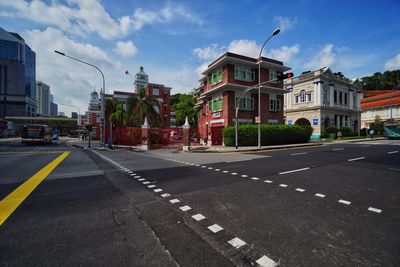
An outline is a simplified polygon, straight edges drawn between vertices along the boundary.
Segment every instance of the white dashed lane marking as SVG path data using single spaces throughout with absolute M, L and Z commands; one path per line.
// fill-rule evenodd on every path
M 303 168 L 287 171 L 278 173 L 281 174 L 279 175 L 286 174 L 296 172 L 302 171 L 310 169 L 309 167 L 305 167 L 307 168 Z
M 305 192 L 305 189 L 299 188 L 294 189 L 299 192 Z
M 153 188 L 157 186 L 154 185 L 149 185 L 148 188 Z
M 288 185 L 286 184 L 281 184 L 278 186 L 283 187 L 288 187 Z
M 344 148 L 336 148 L 332 149 L 332 151 L 337 151 L 344 150 Z
M 308 152 L 301 152 L 297 153 L 289 154 L 292 156 L 303 155 L 308 154 Z
M 241 177 L 246 178 L 249 176 L 247 175 L 241 175 Z
M 197 215 L 193 215 L 192 218 L 193 218 L 197 221 L 200 221 L 206 218 L 206 217 L 201 214 L 195 214 Z
M 256 261 L 256 263 L 260 265 L 262 267 L 275 267 L 276 265 L 276 264 L 273 260 L 268 257 L 264 255 L 265 256 L 263 256 Z
M 368 210 L 369 211 L 377 213 L 381 213 L 383 211 L 381 209 L 373 208 L 374 207 L 369 207 Z
M 165 193 L 161 195 L 164 199 L 165 198 L 171 196 L 169 193 Z
M 365 159 L 365 157 L 360 157 L 358 158 L 348 159 L 349 162 L 354 161 Z
M 324 196 L 326 195 L 318 193 L 314 195 L 321 198 L 322 198 L 326 197 Z
M 350 205 L 352 203 L 350 201 L 339 199 L 341 200 L 338 200 L 339 203 L 347 205 Z
M 220 226 L 216 224 L 212 224 L 214 225 L 208 226 L 208 229 L 214 233 L 216 233 L 224 229 Z
M 208 167 L 209 170 L 212 170 L 214 168 L 212 167 Z
M 234 172 L 230 174 L 233 175 L 235 176 L 239 174 Z
M 221 172 L 225 173 L 229 173 L 229 171 L 225 170 Z
M 398 151 L 389 151 L 391 152 L 387 152 L 387 154 L 394 154 L 400 152 Z
M 234 238 L 233 239 L 228 241 L 229 244 L 238 249 L 243 246 L 246 245 L 246 244 L 247 243 L 242 240 L 236 237 Z
M 168 201 L 173 204 L 178 203 L 181 201 L 178 199 L 173 199 Z
M 261 178 L 255 177 L 250 178 L 253 180 L 259 180 Z
M 157 193 L 160 192 L 164 191 L 161 189 L 154 189 L 153 191 Z
M 147 181 L 143 182 L 143 184 L 146 184 L 144 185 L 151 183 Z
M 214 171 L 218 172 L 219 171 L 221 170 L 219 169 L 214 169 Z
M 272 183 L 274 182 L 270 180 L 266 180 L 263 182 L 268 183 Z
M 140 179 L 137 180 L 139 181 L 145 181 L 145 179 L 144 178 L 140 178 Z
M 183 212 L 193 209 L 189 206 L 186 205 L 178 208 L 183 211 L 185 211 Z

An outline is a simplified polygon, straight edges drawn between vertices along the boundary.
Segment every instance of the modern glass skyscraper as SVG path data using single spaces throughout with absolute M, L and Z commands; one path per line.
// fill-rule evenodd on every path
M 10 32 L 0 28 L 0 118 L 3 118 L 7 116 L 36 116 L 37 107 L 35 98 L 36 96 L 36 56 L 34 51 L 26 44 L 24 40 L 19 34 Z

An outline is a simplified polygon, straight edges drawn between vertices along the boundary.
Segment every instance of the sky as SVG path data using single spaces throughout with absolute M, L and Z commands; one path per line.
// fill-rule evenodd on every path
M 360 78 L 378 72 L 400 69 L 400 0 L 335 0 L 299 0 L 295 1 L 243 0 L 239 1 L 225 0 L 184 1 L 74 0 L 31 1 L 19 0 L 0 0 L 0 27 L 8 31 L 19 33 L 36 53 L 36 78 L 48 84 L 60 111 L 64 111 L 68 116 L 77 109 L 68 105 L 78 106 L 82 115 L 87 110 L 90 94 L 94 89 L 99 91 L 102 86 L 101 74 L 95 69 L 54 53 L 58 50 L 98 66 L 105 75 L 107 94 L 116 91 L 133 92 L 133 77 L 142 65 L 149 76 L 149 81 L 172 87 L 172 94 L 188 92 L 199 85 L 198 81 L 207 65 L 226 51 L 257 57 L 262 44 L 277 27 L 282 31 L 269 40 L 262 55 L 282 61 L 297 75 L 304 71 L 328 67 L 334 72 L 341 72 L 350 79 Z M 127 69 L 131 75 L 125 75 Z

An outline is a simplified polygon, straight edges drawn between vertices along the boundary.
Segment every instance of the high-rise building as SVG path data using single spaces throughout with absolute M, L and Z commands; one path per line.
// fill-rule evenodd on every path
M 50 116 L 57 116 L 58 110 L 58 106 L 54 101 L 54 95 L 50 94 Z
M 36 105 L 35 96 L 36 98 L 35 86 L 36 78 L 35 73 L 36 59 L 35 52 L 26 44 L 24 40 L 19 34 L 6 31 L 2 28 L 0 28 L 0 118 L 3 118 L 7 116 L 36 116 Z
M 39 115 L 44 116 L 50 116 L 50 86 L 41 81 L 37 81 L 36 84 L 36 98 L 38 107 L 37 112 Z

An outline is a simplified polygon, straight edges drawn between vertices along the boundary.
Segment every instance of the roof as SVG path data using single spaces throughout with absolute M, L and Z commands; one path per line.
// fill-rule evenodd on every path
M 223 62 L 230 63 L 234 62 L 236 63 L 238 62 L 244 64 L 249 64 L 256 65 L 259 61 L 263 65 L 273 66 L 274 67 L 283 71 L 286 71 L 292 69 L 288 67 L 283 65 L 283 62 L 265 57 L 255 58 L 245 56 L 229 52 L 226 52 L 219 57 L 211 63 L 208 65 L 206 70 L 201 73 L 205 75 L 210 71 L 214 69 L 218 66 Z
M 400 90 L 395 90 L 388 93 L 384 93 L 370 97 L 365 98 L 365 97 L 361 99 L 361 109 L 368 109 L 373 108 L 384 107 L 394 105 L 399 105 L 400 103 Z

